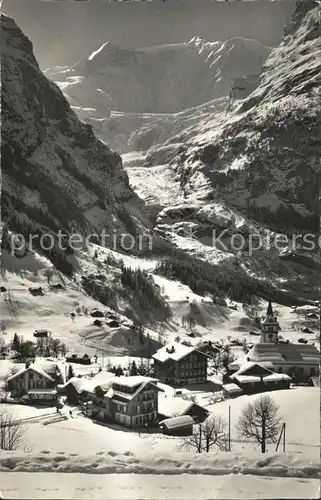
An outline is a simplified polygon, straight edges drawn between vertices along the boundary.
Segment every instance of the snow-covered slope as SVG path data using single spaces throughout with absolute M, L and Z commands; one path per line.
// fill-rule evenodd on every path
M 33 233 L 37 230 L 43 232 L 45 228 L 56 231 L 63 230 L 79 229 L 83 232 L 105 228 L 107 232 L 113 229 L 126 227 L 125 218 L 131 219 L 129 212 L 139 214 L 142 203 L 129 186 L 128 177 L 123 169 L 120 156 L 110 150 L 107 145 L 97 140 L 90 126 L 83 123 L 79 120 L 57 86 L 43 75 L 34 57 L 31 43 L 11 18 L 1 14 L 2 88 L 2 142 L 1 146 L 3 177 L 3 197 L 2 204 L 3 214 L 12 229 Z

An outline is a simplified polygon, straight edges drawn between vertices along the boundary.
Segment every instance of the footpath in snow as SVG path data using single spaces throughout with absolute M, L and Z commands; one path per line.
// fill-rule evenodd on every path
M 177 497 L 181 500 L 194 498 L 196 500 L 237 499 L 285 499 L 289 498 L 311 499 L 318 498 L 319 481 L 315 479 L 259 477 L 239 475 L 216 476 L 216 477 L 197 475 L 173 475 L 165 477 L 161 475 L 110 474 L 106 475 L 78 474 L 16 473 L 0 473 L 0 481 L 3 498 L 26 500 L 32 498 L 36 500 L 52 499 L 103 500 L 133 500 L 138 498 L 142 500 L 171 500 Z

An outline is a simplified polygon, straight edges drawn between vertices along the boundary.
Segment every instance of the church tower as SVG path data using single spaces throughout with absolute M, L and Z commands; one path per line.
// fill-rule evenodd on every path
M 277 319 L 274 315 L 271 300 L 269 300 L 266 316 L 261 325 L 261 343 L 271 343 L 275 344 L 278 343 L 278 337 L 279 325 Z

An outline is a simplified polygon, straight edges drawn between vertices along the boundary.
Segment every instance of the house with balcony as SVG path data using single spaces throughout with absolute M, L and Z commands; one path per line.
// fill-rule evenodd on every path
M 121 376 L 109 381 L 102 383 L 95 387 L 92 402 L 92 417 L 107 422 L 115 422 L 130 428 L 139 428 L 146 425 L 150 425 L 157 421 L 158 415 L 158 393 L 163 390 L 157 386 L 157 380 L 149 377 L 139 376 Z
M 154 361 L 154 371 L 155 377 L 165 384 L 176 386 L 180 385 L 205 383 L 207 380 L 207 366 L 208 356 L 194 347 L 185 345 L 175 342 L 174 342 L 159 349 L 152 357 Z
M 6 382 L 12 398 L 23 398 L 27 403 L 32 404 L 55 405 L 57 401 L 57 384 L 61 379 L 61 374 L 57 365 L 49 364 L 40 365 L 39 363 L 33 363 L 22 368 L 8 378 Z

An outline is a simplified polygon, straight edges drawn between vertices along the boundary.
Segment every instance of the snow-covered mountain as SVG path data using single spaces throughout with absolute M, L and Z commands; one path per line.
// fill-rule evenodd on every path
M 259 73 L 263 63 L 271 49 L 253 40 L 236 38 L 221 42 L 207 42 L 198 37 L 194 37 L 188 43 L 184 43 L 135 49 L 130 49 L 116 46 L 109 42 L 105 43 L 84 60 L 77 62 L 72 68 L 55 68 L 47 70 L 46 74 L 55 81 L 70 99 L 71 104 L 93 107 L 106 117 L 109 109 L 125 112 L 138 113 L 171 113 L 178 112 L 228 94 L 233 80 L 246 74 Z
M 227 203 L 264 222 L 268 221 L 279 230 L 285 225 L 308 230 L 317 230 L 318 188 L 320 169 L 319 153 L 320 149 L 320 77 L 321 69 L 320 8 L 318 2 L 310 1 L 299 1 L 293 19 L 280 46 L 273 51 L 265 63 L 259 84 L 250 96 L 228 113 L 223 113 L 200 123 L 193 129 L 188 129 L 170 140 L 162 146 L 163 157 L 166 157 L 166 149 L 171 151 L 171 167 L 179 177 L 186 197 L 195 196 L 202 183 L 209 199 L 224 199 Z M 161 154 L 156 147 L 147 158 L 147 165 L 158 164 Z M 173 153 L 173 143 L 177 144 L 177 151 Z
M 106 141 L 118 151 L 125 152 L 149 147 L 158 142 L 163 141 L 194 122 L 191 111 L 195 107 L 200 108 L 194 112 L 194 118 L 198 118 L 200 114 L 216 112 L 215 101 L 229 95 L 232 89 L 236 97 L 245 97 L 252 91 L 257 82 L 263 63 L 272 49 L 255 41 L 242 38 L 233 38 L 226 41 L 207 42 L 199 37 L 193 37 L 190 42 L 136 49 L 123 48 L 106 42 L 85 59 L 78 62 L 71 67 L 56 67 L 45 69 L 45 74 L 56 82 L 81 120 L 92 125 L 97 136 Z
M 11 18 L 1 14 L 2 90 L 2 142 L 1 146 L 3 175 L 2 204 L 3 213 L 13 229 L 23 229 L 33 233 L 35 228 L 41 232 L 46 228 L 55 231 L 59 228 L 70 231 L 77 228 L 84 232 L 105 228 L 108 232 L 117 228 L 123 229 L 126 225 L 125 221 L 132 218 L 129 214 L 140 214 L 141 201 L 131 189 L 119 155 L 111 151 L 107 145 L 97 140 L 90 125 L 81 122 L 66 100 L 58 87 L 43 75 L 33 54 L 32 44 Z
M 321 50 L 320 7 L 318 1 L 298 1 L 291 23 L 286 29 L 283 41 L 270 55 L 264 64 L 258 85 L 246 99 L 231 106 L 230 110 L 203 117 L 200 121 L 149 150 L 140 165 L 128 166 L 131 183 L 150 205 L 156 219 L 156 229 L 163 235 L 167 235 L 172 239 L 174 234 L 178 244 L 182 246 L 181 237 L 193 234 L 193 246 L 201 244 L 202 249 L 211 244 L 209 236 L 213 229 L 230 227 L 227 239 L 235 233 L 235 219 L 237 229 L 248 235 L 263 228 L 288 235 L 290 243 L 296 234 L 300 243 L 303 233 L 317 234 L 319 228 L 320 142 L 320 127 L 321 113 L 320 102 Z M 244 257 L 243 265 L 262 276 L 280 276 L 286 283 L 294 269 L 305 274 L 304 264 L 314 267 L 317 257 L 310 260 L 312 252 L 304 251 L 298 243 L 295 252 L 291 252 L 291 244 L 280 253 L 259 251 L 250 259 Z M 308 272 L 310 287 L 317 286 L 317 276 L 312 276 Z M 157 185 L 153 180 L 156 170 L 158 175 Z M 226 220 L 222 224 L 222 212 Z M 316 239 L 313 246 L 317 250 Z

